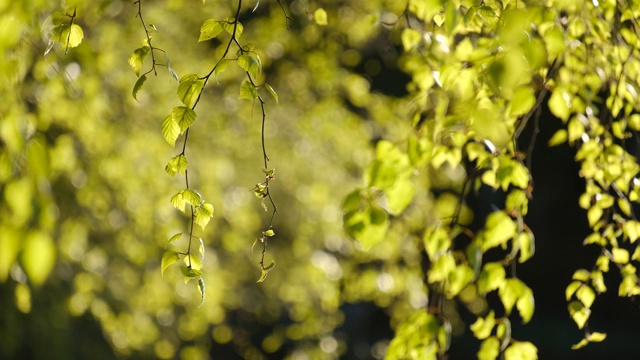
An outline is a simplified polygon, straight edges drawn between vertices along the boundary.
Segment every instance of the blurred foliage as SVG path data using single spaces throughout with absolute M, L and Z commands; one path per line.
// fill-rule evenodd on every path
M 470 330 L 478 341 L 478 358 L 535 359 L 537 347 L 512 332 L 511 321 L 528 323 L 534 315 L 534 293 L 517 275 L 517 265 L 535 256 L 535 238 L 525 219 L 534 189 L 530 173 L 531 147 L 520 149 L 524 127 L 538 129 L 543 103 L 566 125 L 548 143 L 575 145 L 586 187 L 581 202 L 593 232 L 584 242 L 603 249 L 591 270 L 577 269 L 566 290 L 569 313 L 586 337 L 574 347 L 605 340 L 606 334 L 588 330 L 590 309 L 597 295 L 607 291 L 602 275 L 615 267 L 621 276 L 617 294 L 628 298 L 640 294 L 636 265 L 640 259 L 640 223 L 634 214 L 640 197 L 637 160 L 640 65 L 637 21 L 640 4 L 633 1 L 518 1 L 424 0 L 280 1 L 244 2 L 176 0 L 164 1 L 0 1 L 0 86 L 4 95 L 0 107 L 0 293 L 0 358 L 246 358 L 332 359 L 347 353 L 351 334 L 342 330 L 345 304 L 369 302 L 386 311 L 397 334 L 368 348 L 372 357 L 431 359 L 446 355 L 453 337 Z M 491 193 L 491 212 L 474 211 L 467 199 L 482 191 Z M 460 318 L 463 311 L 476 319 L 468 325 Z M 182 272 L 169 266 L 182 261 Z M 198 279 L 198 287 L 182 280 Z

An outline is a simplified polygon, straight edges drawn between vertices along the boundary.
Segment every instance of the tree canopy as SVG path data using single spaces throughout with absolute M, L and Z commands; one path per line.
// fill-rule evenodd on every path
M 604 345 L 618 335 L 598 317 L 598 303 L 629 304 L 640 293 L 639 264 L 640 138 L 640 2 L 633 0 L 576 1 L 442 0 L 261 1 L 29 0 L 0 2 L 0 89 L 0 305 L 0 358 L 325 359 L 342 358 L 431 359 L 476 357 L 482 359 L 537 359 L 572 352 L 583 359 L 589 348 L 617 354 Z M 570 333 L 559 351 L 530 330 L 554 327 L 540 323 L 552 318 Z M 547 215 L 569 208 L 575 222 L 560 225 Z M 541 309 L 539 300 L 563 309 L 561 320 Z M 574 193 L 573 204 L 558 204 L 554 197 Z M 550 232 L 581 230 L 558 240 Z M 551 252 L 561 261 L 542 261 Z M 573 243 L 576 254 L 562 252 Z

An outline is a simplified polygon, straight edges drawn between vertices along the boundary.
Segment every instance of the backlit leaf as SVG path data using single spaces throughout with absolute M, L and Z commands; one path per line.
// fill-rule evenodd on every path
M 214 19 L 208 19 L 202 24 L 200 31 L 199 42 L 206 41 L 216 37 L 223 29 L 219 21 Z
M 164 271 L 170 266 L 180 260 L 180 256 L 179 256 L 178 252 L 177 252 L 173 250 L 167 250 L 163 255 L 161 263 L 161 275 L 163 276 Z
M 165 165 L 165 170 L 168 174 L 172 176 L 178 173 L 184 175 L 187 168 L 188 163 L 187 158 L 183 154 L 179 154 L 170 159 L 166 166 Z
M 255 57 L 251 54 L 244 54 L 239 56 L 238 61 L 239 66 L 244 70 L 249 73 L 252 78 L 256 78 L 261 71 L 261 65 L 257 57 Z
M 175 241 L 179 239 L 184 234 L 181 232 L 174 235 L 167 241 L 167 245 L 168 245 Z
M 255 86 L 252 84 L 247 80 L 246 80 L 241 84 L 239 99 L 243 99 L 254 100 L 258 98 L 258 92 Z
M 537 360 L 538 358 L 537 350 L 536 346 L 529 342 L 525 342 L 513 341 L 509 347 L 504 351 L 505 360 Z
M 189 282 L 189 281 L 199 277 L 202 275 L 202 271 L 192 268 L 187 267 L 189 266 L 181 266 L 181 271 L 184 277 L 185 281 L 185 283 Z
M 198 281 L 198 289 L 201 295 L 201 300 L 199 306 L 200 308 L 204 302 L 205 298 L 205 283 L 202 277 L 200 277 L 200 278 Z
M 212 205 L 207 203 L 203 203 L 203 204 L 197 207 L 195 211 L 195 216 L 194 220 L 196 224 L 200 225 L 203 230 L 209 222 L 213 215 L 214 210 Z
M 480 274 L 477 281 L 478 291 L 481 294 L 485 294 L 491 291 L 495 290 L 499 288 L 504 284 L 506 277 L 506 272 L 503 265 L 497 262 L 491 262 L 484 265 Z
M 496 323 L 495 319 L 495 315 L 492 309 L 487 316 L 483 318 L 479 316 L 474 323 L 470 327 L 475 337 L 481 340 L 485 339 L 489 337 Z
M 481 343 L 480 348 L 477 354 L 479 360 L 495 360 L 498 356 L 500 352 L 500 342 L 498 338 L 493 336 L 486 339 Z
M 161 126 L 162 130 L 162 134 L 164 138 L 171 146 L 175 146 L 175 142 L 180 134 L 181 133 L 180 128 L 181 127 L 177 124 L 172 115 L 168 115 L 163 121 Z
M 185 212 L 185 201 L 183 197 L 183 191 L 181 191 L 177 193 L 171 198 L 171 204 L 177 209 L 183 212 Z
M 136 82 L 134 86 L 132 91 L 132 95 L 135 100 L 137 100 L 137 95 L 147 78 L 146 79 L 146 75 L 142 75 Z
M 272 96 L 276 101 L 277 103 L 278 101 L 278 95 L 272 87 L 272 86 L 267 83 L 264 84 L 264 85 L 267 90 Z
M 133 69 L 137 76 L 138 74 L 139 76 L 143 62 L 150 50 L 149 46 L 142 46 L 142 47 L 135 49 L 133 53 L 129 57 L 128 61 L 130 65 Z M 135 90 L 135 85 L 134 88 Z
M 186 189 L 182 191 L 182 198 L 184 199 L 185 203 L 189 204 L 193 206 L 198 206 L 202 203 L 202 199 L 201 195 L 197 192 L 191 189 Z M 213 212 L 213 208 L 211 208 L 211 215 Z
M 174 121 L 179 127 L 181 134 L 190 126 L 195 122 L 196 118 L 196 113 L 191 109 L 187 107 L 183 106 L 177 106 L 172 109 L 171 115 Z
M 204 85 L 204 80 L 199 78 L 196 74 L 189 74 L 184 76 L 180 79 L 178 88 L 177 93 L 178 97 L 186 107 L 191 108 L 194 106 L 201 92 Z

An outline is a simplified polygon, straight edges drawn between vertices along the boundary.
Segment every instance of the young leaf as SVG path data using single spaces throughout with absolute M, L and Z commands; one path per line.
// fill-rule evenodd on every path
M 201 92 L 204 85 L 204 80 L 199 78 L 196 74 L 189 74 L 184 76 L 180 79 L 177 94 L 179 98 L 183 103 L 186 107 L 192 108 L 195 104 Z
M 185 283 L 202 275 L 202 271 L 186 266 L 181 266 L 181 271 L 185 279 Z
M 83 41 L 84 35 L 82 28 L 76 24 L 63 23 L 57 26 L 53 29 L 53 39 L 58 42 L 62 44 L 66 48 L 71 48 L 76 47 Z
M 190 126 L 195 122 L 196 117 L 196 113 L 191 109 L 187 107 L 183 106 L 177 106 L 172 109 L 172 113 L 171 115 L 175 123 L 179 125 L 180 133 L 183 133 Z
M 235 27 L 235 39 L 239 39 L 243 32 L 243 28 L 242 24 L 235 19 L 233 18 L 226 18 L 226 19 L 220 22 L 220 23 L 223 28 L 228 34 L 232 35 Z
M 137 101 L 137 94 L 142 87 L 147 78 L 146 79 L 146 75 L 142 75 L 136 82 L 133 88 L 132 94 L 134 99 Z
M 259 283 L 263 282 L 266 278 L 268 274 L 269 271 L 275 266 L 275 262 L 272 261 L 271 264 L 263 268 L 262 267 L 261 275 L 257 283 Z
M 276 101 L 278 104 L 278 95 L 275 91 L 272 86 L 267 83 L 264 84 L 264 85 L 267 90 L 273 97 Z
M 270 229 L 265 231 L 264 230 L 263 234 L 268 237 L 273 237 L 275 234 L 274 230 Z
M 169 175 L 174 176 L 177 172 L 183 175 L 187 168 L 188 163 L 185 155 L 179 154 L 170 159 L 165 168 L 165 170 Z
M 180 259 L 178 252 L 171 250 L 167 250 L 163 255 L 161 262 L 161 276 L 163 276 L 164 271 L 170 266 L 175 263 Z
M 239 56 L 238 61 L 239 66 L 247 72 L 254 79 L 261 71 L 261 65 L 258 59 L 250 54 L 244 54 Z
M 200 278 L 198 281 L 198 289 L 201 295 L 201 301 L 199 305 L 200 308 L 204 302 L 205 298 L 205 283 L 202 277 L 200 277 Z
M 139 76 L 143 62 L 145 58 L 150 50 L 150 46 L 143 46 L 133 51 L 129 58 L 128 62 L 133 69 L 135 73 Z
M 214 210 L 212 205 L 207 203 L 203 203 L 203 204 L 197 207 L 195 212 L 195 216 L 194 220 L 196 224 L 200 225 L 203 230 L 213 216 L 213 212 Z
M 180 126 L 174 120 L 173 115 L 168 115 L 163 121 L 161 126 L 164 139 L 173 147 L 177 138 L 180 134 Z
M 531 342 L 526 342 L 512 341 L 511 345 L 504 351 L 505 360 L 538 360 L 537 349 Z
M 207 19 L 201 27 L 200 32 L 199 42 L 206 41 L 216 37 L 223 30 L 219 20 L 212 19 Z
M 185 201 L 183 197 L 183 191 L 181 191 L 177 193 L 171 198 L 171 203 L 174 207 L 183 212 L 185 212 Z
M 217 81 L 217 78 L 218 74 L 222 73 L 227 67 L 230 60 L 226 59 L 221 59 L 217 65 L 216 65 L 214 70 L 213 72 L 214 78 L 215 76 Z
M 248 81 L 246 80 L 241 84 L 239 99 L 243 99 L 254 100 L 258 98 L 258 92 L 255 86 Z
M 196 270 L 201 270 L 202 268 L 202 262 L 200 258 L 196 255 L 194 254 L 190 254 L 186 256 L 185 256 L 183 262 L 184 260 L 185 265 Z
M 168 240 L 167 245 L 168 245 L 175 241 L 179 239 L 179 238 L 184 234 L 181 232 L 174 235 Z
M 193 190 L 189 189 L 186 189 L 182 191 L 182 197 L 186 203 L 191 205 L 194 206 L 198 206 L 202 203 L 202 199 L 201 195 L 197 192 Z

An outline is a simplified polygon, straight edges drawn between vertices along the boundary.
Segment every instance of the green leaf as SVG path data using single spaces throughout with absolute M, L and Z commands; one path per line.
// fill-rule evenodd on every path
M 492 336 L 482 341 L 480 348 L 477 354 L 479 360 L 495 360 L 498 356 L 500 352 L 500 342 L 498 338 Z
M 161 276 L 163 276 L 164 271 L 170 266 L 180 260 L 179 253 L 173 250 L 167 250 L 163 255 L 161 262 Z
M 323 8 L 319 8 L 314 12 L 313 17 L 314 21 L 317 25 L 326 26 L 328 23 L 328 17 L 326 12 Z
M 518 117 L 526 114 L 532 109 L 536 102 L 533 90 L 530 86 L 523 86 L 518 88 L 514 92 L 513 97 L 511 101 L 511 115 Z
M 421 33 L 416 30 L 409 28 L 405 28 L 401 35 L 401 40 L 405 51 L 408 51 L 416 47 L 420 42 L 422 38 Z
M 195 211 L 195 216 L 194 220 L 196 224 L 200 225 L 203 230 L 209 222 L 213 215 L 214 210 L 212 204 L 207 203 L 203 203 L 203 204 L 197 207 Z
M 184 257 L 184 262 L 186 266 L 192 268 L 196 270 L 201 270 L 202 268 L 202 264 L 201 260 L 197 255 L 193 254 L 189 254 Z
M 633 220 L 627 220 L 623 225 L 623 230 L 626 236 L 628 237 L 630 242 L 633 243 L 639 238 L 640 238 L 640 222 Z
M 565 122 L 567 121 L 571 113 L 570 109 L 570 105 L 568 104 L 569 96 L 562 88 L 556 88 L 552 93 L 551 97 L 549 98 L 548 103 L 549 108 L 553 115 L 559 118 Z
M 485 294 L 492 291 L 500 288 L 505 283 L 506 275 L 503 265 L 498 262 L 491 262 L 484 265 L 480 274 L 477 281 L 478 291 L 481 294 Z
M 180 126 L 175 121 L 172 115 L 168 115 L 162 122 L 161 128 L 162 130 L 162 135 L 169 145 L 175 146 L 175 142 L 180 134 Z
M 258 98 L 258 92 L 255 86 L 252 84 L 247 80 L 246 80 L 241 84 L 239 99 L 243 99 L 254 100 Z
M 590 315 L 591 311 L 590 309 L 585 307 L 580 301 L 576 300 L 569 302 L 568 307 L 570 315 L 574 321 L 577 325 L 579 329 L 583 328 Z
M 583 305 L 587 308 L 591 308 L 596 296 L 595 292 L 590 286 L 583 284 L 576 292 L 576 298 L 581 301 Z
M 202 271 L 192 268 L 187 267 L 189 266 L 181 266 L 181 271 L 184 277 L 185 281 L 185 283 L 189 282 L 189 281 L 199 277 L 202 275 Z
M 560 145 L 566 142 L 568 137 L 568 134 L 566 129 L 561 129 L 557 131 L 556 131 L 549 141 L 548 142 L 548 146 L 551 147 L 555 146 Z
M 185 201 L 183 197 L 183 191 L 181 191 L 177 193 L 171 198 L 171 204 L 177 209 L 183 212 L 185 212 Z
M 204 302 L 205 298 L 205 283 L 202 277 L 200 277 L 200 278 L 198 281 L 198 289 L 201 295 L 201 301 L 199 305 L 200 308 Z
M 516 306 L 524 323 L 527 323 L 531 318 L 534 312 L 534 299 L 532 290 L 520 280 L 516 278 L 510 278 L 505 281 L 499 289 L 499 296 L 504 306 L 506 314 L 510 313 L 514 305 Z
M 607 336 L 607 333 L 593 332 L 587 336 L 588 341 L 591 342 L 601 342 L 605 340 Z
M 479 316 L 477 319 L 470 327 L 475 337 L 481 340 L 485 339 L 489 337 L 496 323 L 495 319 L 495 315 L 492 309 L 487 316 L 483 318 Z
M 494 247 L 506 245 L 507 241 L 516 235 L 517 227 L 516 223 L 503 211 L 497 211 L 490 214 L 487 218 L 484 232 L 482 238 L 483 239 L 482 246 L 483 251 L 486 251 Z
M 169 175 L 173 176 L 177 173 L 184 175 L 187 168 L 188 162 L 186 156 L 182 154 L 179 154 L 170 159 L 165 168 L 165 170 Z
M 533 233 L 529 231 L 519 233 L 514 242 L 514 247 L 518 249 L 520 255 L 518 261 L 521 263 L 525 262 L 532 257 L 535 252 L 535 241 L 533 237 Z
M 204 84 L 204 80 L 199 78 L 196 74 L 189 74 L 184 76 L 180 79 L 178 88 L 177 93 L 178 97 L 186 107 L 191 108 L 194 106 L 203 88 Z
M 226 19 L 220 22 L 220 23 L 223 28 L 228 34 L 232 35 L 235 27 L 235 38 L 238 39 L 240 38 L 243 32 L 243 25 L 239 22 L 238 22 L 233 18 L 226 18 Z
M 349 235 L 361 243 L 365 250 L 369 249 L 383 241 L 389 224 L 388 221 L 387 215 L 382 209 L 375 207 L 370 207 L 362 211 L 359 210 L 348 212 L 343 216 L 345 231 Z
M 174 235 L 167 241 L 167 245 L 168 245 L 175 241 L 179 239 L 184 234 L 181 232 Z
M 57 26 L 53 29 L 53 39 L 58 42 L 62 44 L 66 48 L 73 48 L 79 46 L 83 39 L 84 35 L 82 28 L 76 24 L 65 23 Z
M 571 348 L 572 350 L 576 350 L 585 347 L 587 344 L 588 346 L 589 341 L 585 338 L 584 337 L 581 341 L 576 344 L 572 345 Z
M 137 76 L 139 75 L 144 60 L 150 50 L 150 46 L 143 46 L 133 51 L 128 60 L 129 64 L 133 69 Z M 135 85 L 134 88 L 135 90 Z
M 629 261 L 629 254 L 628 250 L 620 248 L 613 248 L 611 251 L 613 256 L 612 257 L 614 262 L 618 264 L 627 264 Z
M 200 31 L 199 42 L 207 41 L 218 36 L 223 29 L 219 21 L 214 19 L 208 19 L 202 24 Z
M 536 346 L 529 342 L 523 342 L 513 341 L 509 347 L 504 351 L 505 360 L 537 360 L 538 358 L 537 350 Z
M 139 77 L 134 86 L 132 92 L 133 97 L 137 102 L 137 94 L 142 87 L 147 78 L 146 75 L 141 75 L 143 76 Z
M 231 60 L 225 59 L 221 59 L 217 64 L 214 69 L 213 74 L 215 78 L 216 76 L 216 82 L 217 80 L 217 76 L 221 73 L 227 68 L 230 61 Z
M 565 297 L 568 302 L 575 293 L 583 284 L 582 282 L 578 281 L 573 281 L 566 287 L 565 292 Z
M 585 283 L 589 280 L 590 275 L 589 271 L 588 271 L 584 269 L 579 269 L 575 271 L 572 277 L 573 280 L 576 280 Z
M 189 204 L 193 206 L 200 206 L 203 200 L 202 199 L 201 195 L 197 192 L 191 189 L 186 189 L 182 191 L 182 197 L 185 202 L 185 203 Z M 213 209 L 211 209 L 211 214 L 213 213 Z
M 195 122 L 196 117 L 196 113 L 191 109 L 187 107 L 183 106 L 177 106 L 172 109 L 172 117 L 174 122 L 178 125 L 180 129 L 180 133 L 183 133 L 190 126 Z
M 449 251 L 452 242 L 448 232 L 444 229 L 440 227 L 431 227 L 426 230 L 423 238 L 425 249 L 429 258 L 432 262 L 436 261 L 439 256 L 443 253 Z
M 587 216 L 589 224 L 590 227 L 594 227 L 597 222 L 602 218 L 603 212 L 602 208 L 596 204 L 591 207 L 587 212 Z
M 267 90 L 272 96 L 276 101 L 278 104 L 278 95 L 275 91 L 272 86 L 267 83 L 264 84 L 264 85 Z
M 261 275 L 259 279 L 258 278 L 257 283 L 259 283 L 263 282 L 266 278 L 268 274 L 269 271 L 275 266 L 275 262 L 272 261 L 271 264 L 261 269 Z
M 396 181 L 394 185 L 384 190 L 387 198 L 388 206 L 390 213 L 397 215 L 401 214 L 409 205 L 413 200 L 415 192 L 415 185 L 409 178 L 402 178 Z
M 273 237 L 275 234 L 274 230 L 270 229 L 265 231 L 264 230 L 263 234 L 268 237 Z
M 459 294 L 463 290 L 464 290 L 469 283 L 473 278 L 474 272 L 468 265 L 460 264 L 455 267 L 448 275 L 447 279 L 448 283 L 448 289 L 450 294 L 454 296 Z
M 262 69 L 261 63 L 259 57 L 255 57 L 251 54 L 243 54 L 238 57 L 238 62 L 239 66 L 249 74 L 252 78 L 256 78 Z

